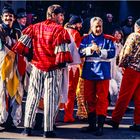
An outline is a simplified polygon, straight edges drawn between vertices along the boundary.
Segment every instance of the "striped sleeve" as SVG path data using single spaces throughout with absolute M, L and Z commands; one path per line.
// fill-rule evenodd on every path
M 56 59 L 55 64 L 58 65 L 69 63 L 73 62 L 72 55 L 71 57 L 70 49 L 68 45 L 71 41 L 70 42 L 70 37 L 67 31 L 68 30 L 66 30 L 62 27 L 58 27 L 58 28 L 54 35 L 56 36 L 55 40 L 54 41 L 55 50 L 54 52 L 56 56 Z
M 25 55 L 29 53 L 29 49 L 31 48 L 31 43 L 32 45 L 31 40 L 33 35 L 32 31 L 33 33 L 33 25 L 31 25 L 29 26 L 22 31 L 22 35 L 21 36 L 13 47 L 12 50 L 17 53 L 23 55 Z

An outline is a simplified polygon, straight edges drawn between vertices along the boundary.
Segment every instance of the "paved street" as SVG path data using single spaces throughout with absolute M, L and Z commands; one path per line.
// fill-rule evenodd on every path
M 70 124 L 72 123 L 63 123 L 63 116 L 64 112 L 65 111 L 61 110 L 58 115 L 58 119 L 57 126 L 58 129 L 56 131 L 57 138 L 53 138 L 56 139 L 140 139 L 140 132 L 135 132 L 131 131 L 128 129 L 129 127 L 133 122 L 133 110 L 131 110 L 127 111 L 122 121 L 119 129 L 117 130 L 113 130 L 110 126 L 106 125 L 105 126 L 104 131 L 104 135 L 99 137 L 94 136 L 94 133 L 81 133 L 80 130 L 83 126 L 87 126 L 87 124 L 82 122 L 82 123 L 77 121 L 77 122 Z M 23 127 L 19 126 L 17 130 L 13 130 L 12 132 L 3 132 L 1 127 L 0 138 L 1 139 L 5 138 L 8 139 L 14 139 L 18 138 L 31 139 L 46 139 L 42 137 L 43 133 L 43 131 L 33 131 L 33 136 L 31 137 L 26 137 L 21 134 L 22 130 L 23 132 Z M 109 118 L 112 111 L 113 107 L 109 107 L 108 112 L 109 116 L 107 117 Z

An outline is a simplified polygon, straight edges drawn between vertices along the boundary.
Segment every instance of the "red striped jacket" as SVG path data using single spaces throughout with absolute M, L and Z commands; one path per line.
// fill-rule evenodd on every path
M 25 41 L 24 39 L 24 38 L 20 40 L 19 38 L 19 42 L 15 45 L 13 50 L 18 53 L 23 54 L 23 53 L 27 53 L 28 51 L 26 48 L 26 46 L 31 47 L 33 47 L 33 57 L 31 63 L 37 67 L 39 69 L 46 71 L 54 70 L 54 69 L 58 68 L 58 65 L 55 63 L 57 58 L 55 52 L 55 48 L 61 44 L 70 43 L 70 38 L 68 32 L 60 25 L 56 23 L 56 22 L 49 19 L 44 21 L 30 26 L 23 30 L 23 35 L 25 35 Z M 31 40 L 31 43 L 28 41 L 28 43 L 26 42 L 27 40 Z M 21 43 L 22 41 L 22 45 Z

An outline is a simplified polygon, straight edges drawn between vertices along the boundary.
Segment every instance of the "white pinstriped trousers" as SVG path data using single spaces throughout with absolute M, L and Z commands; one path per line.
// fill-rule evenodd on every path
M 47 72 L 42 71 L 33 66 L 30 77 L 29 84 L 28 93 L 26 102 L 25 111 L 24 127 L 31 128 L 33 127 L 33 122 L 34 124 L 36 114 L 36 110 L 38 106 L 40 98 L 43 92 L 44 92 L 44 131 L 53 131 L 54 118 L 57 110 L 60 98 L 61 87 L 62 77 L 62 71 L 59 69 Z

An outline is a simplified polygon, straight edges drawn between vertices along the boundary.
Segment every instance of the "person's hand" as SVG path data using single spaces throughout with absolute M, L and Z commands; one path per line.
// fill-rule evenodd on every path
M 125 68 L 123 66 L 122 71 L 122 75 L 124 75 Z
M 100 53 L 100 50 L 96 43 L 93 41 L 92 40 L 91 52 L 92 54 L 95 50 L 97 52 L 95 53 Z

